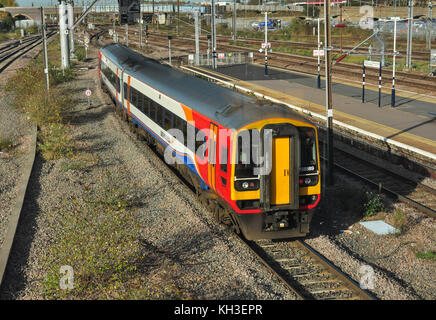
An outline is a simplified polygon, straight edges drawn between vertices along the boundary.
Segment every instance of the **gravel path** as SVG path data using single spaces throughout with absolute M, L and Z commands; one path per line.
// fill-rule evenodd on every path
M 17 240 L 10 259 L 5 282 L 0 298 L 7 299 L 41 299 L 41 281 L 47 272 L 41 267 L 50 239 L 50 226 L 46 217 L 63 203 L 65 199 L 83 197 L 81 186 L 98 182 L 108 169 L 115 170 L 118 182 L 129 189 L 129 195 L 136 203 L 136 214 L 141 224 L 141 242 L 149 253 L 148 262 L 156 266 L 155 273 L 165 270 L 172 278 L 185 297 L 204 299 L 296 299 L 293 295 L 259 263 L 231 232 L 214 221 L 211 214 L 199 203 L 190 189 L 178 180 L 172 171 L 146 146 L 131 134 L 126 123 L 119 119 L 113 111 L 109 98 L 97 88 L 97 69 L 79 73 L 78 79 L 69 83 L 70 90 L 76 92 L 77 106 L 71 129 L 73 137 L 82 150 L 92 152 L 93 156 L 98 158 L 98 164 L 89 168 L 87 173 L 62 169 L 65 160 L 45 162 L 38 156 L 31 180 L 24 210 L 24 217 L 17 232 Z M 90 108 L 83 93 L 88 86 L 94 90 Z M 97 51 L 93 50 L 89 53 L 93 57 L 88 65 L 95 68 Z

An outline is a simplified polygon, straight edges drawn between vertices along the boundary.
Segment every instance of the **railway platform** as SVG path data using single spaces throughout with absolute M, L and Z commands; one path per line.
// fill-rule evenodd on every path
M 333 81 L 333 90 L 334 125 L 351 128 L 355 132 L 368 136 L 387 145 L 393 145 L 408 152 L 424 156 L 431 163 L 436 163 L 436 117 L 429 112 L 436 112 L 436 101 L 433 102 L 431 97 L 421 96 L 417 97 L 412 94 L 404 93 L 398 93 L 396 101 L 396 107 L 390 107 L 390 94 L 383 92 L 382 97 L 382 107 L 378 108 L 378 91 L 369 87 L 365 91 L 365 104 L 361 100 L 362 88 L 346 83 Z M 202 73 L 228 85 L 232 85 L 241 90 L 254 94 L 260 98 L 264 97 L 287 105 L 312 116 L 324 119 L 326 115 L 324 81 L 323 77 L 321 90 L 316 87 L 316 78 L 312 75 L 270 67 L 268 76 L 264 76 L 264 66 L 251 64 L 220 67 L 215 71 L 206 68 L 190 67 L 191 71 Z

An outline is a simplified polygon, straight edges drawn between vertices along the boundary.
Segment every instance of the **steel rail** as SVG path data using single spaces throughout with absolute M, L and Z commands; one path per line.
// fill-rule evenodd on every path
M 375 178 L 370 178 L 358 173 L 354 170 L 338 163 L 338 161 L 334 161 L 334 166 L 346 173 L 372 186 L 377 188 L 390 196 L 395 198 L 407 204 L 411 205 L 420 211 L 429 216 L 436 219 L 436 210 L 425 205 L 405 195 L 391 189 L 385 186 L 383 182 L 378 182 L 373 179 Z M 384 175 L 392 179 L 396 179 L 398 182 L 407 181 L 411 184 L 416 184 L 416 186 L 421 188 L 428 192 L 428 194 L 436 199 L 436 190 L 433 189 L 427 186 L 411 180 L 399 175 L 389 171 L 376 165 L 352 155 L 347 154 L 348 158 L 355 162 L 360 162 L 367 166 L 381 173 L 379 175 Z M 326 158 L 320 154 L 320 158 L 324 161 L 326 161 Z M 347 153 L 341 150 L 335 149 L 335 152 L 339 151 L 343 153 Z

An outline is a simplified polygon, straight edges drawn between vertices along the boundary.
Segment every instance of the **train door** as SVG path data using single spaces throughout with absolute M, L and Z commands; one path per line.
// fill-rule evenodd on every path
M 270 185 L 271 189 L 271 205 L 282 205 L 290 203 L 290 185 L 291 181 L 290 176 L 290 165 L 291 161 L 290 146 L 291 141 L 290 137 L 277 137 L 273 138 L 272 145 L 272 158 L 271 183 Z
M 217 154 L 218 152 L 217 158 L 218 160 L 216 168 L 216 185 L 217 193 L 224 197 L 228 192 L 228 188 L 229 184 L 228 183 L 229 161 L 229 152 L 228 147 L 230 144 L 230 135 L 225 135 L 220 132 L 217 145 Z
M 208 180 L 213 190 L 216 190 L 216 174 L 217 152 L 217 139 L 218 127 L 214 123 L 210 123 L 209 131 L 208 146 Z
M 262 140 L 262 148 L 265 155 L 269 154 L 268 160 L 271 170 L 268 174 L 261 176 L 261 200 L 265 209 L 268 209 L 276 207 L 286 209 L 299 209 L 299 187 L 300 147 L 299 134 L 297 128 L 290 124 L 284 123 L 282 124 L 271 124 L 264 127 L 261 134 Z M 267 130 L 270 138 L 266 140 Z

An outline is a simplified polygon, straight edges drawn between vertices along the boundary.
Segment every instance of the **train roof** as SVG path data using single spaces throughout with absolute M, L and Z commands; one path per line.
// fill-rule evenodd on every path
M 311 122 L 287 108 L 269 103 L 259 103 L 259 100 L 209 82 L 160 63 L 155 60 L 147 58 L 121 44 L 109 44 L 101 48 L 101 52 L 121 69 L 125 70 L 128 74 L 192 109 L 204 115 L 219 124 L 231 129 L 238 129 L 250 123 L 269 118 L 288 118 L 309 123 Z

